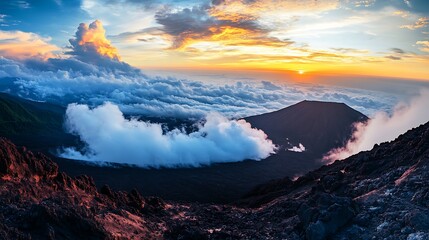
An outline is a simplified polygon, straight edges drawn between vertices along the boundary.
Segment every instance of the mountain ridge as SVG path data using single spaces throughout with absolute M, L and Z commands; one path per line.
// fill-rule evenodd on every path
M 56 164 L 43 155 L 34 154 L 23 148 L 18 148 L 8 141 L 0 138 L 0 224 L 0 236 L 5 237 L 18 236 L 23 239 L 70 238 L 105 239 L 140 237 L 151 239 L 293 239 L 321 240 L 326 239 L 427 239 L 429 235 L 429 187 L 426 183 L 429 179 L 429 122 L 403 134 L 393 141 L 377 145 L 370 151 L 362 152 L 344 160 L 320 168 L 284 185 L 280 195 L 259 205 L 255 208 L 249 208 L 244 203 L 239 207 L 230 205 L 166 202 L 158 198 L 144 198 L 136 191 L 126 192 L 116 192 L 105 186 L 98 190 L 91 178 L 84 176 L 72 179 L 66 174 L 59 172 Z
M 45 102 L 35 102 L 5 93 L 0 93 L 0 136 L 3 136 L 13 140 L 18 145 L 25 146 L 37 150 L 46 152 L 55 148 L 60 144 L 71 145 L 76 143 L 78 139 L 70 134 L 66 133 L 63 126 L 64 116 L 66 108 L 61 106 Z

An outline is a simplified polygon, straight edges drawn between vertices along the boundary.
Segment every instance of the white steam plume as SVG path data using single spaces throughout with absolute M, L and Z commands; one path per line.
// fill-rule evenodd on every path
M 421 90 L 420 96 L 412 99 L 409 104 L 402 103 L 397 105 L 392 115 L 382 112 L 378 113 L 366 123 L 360 123 L 355 126 L 355 131 L 352 138 L 349 141 L 344 148 L 335 149 L 329 152 L 325 159 L 328 161 L 333 161 L 346 158 L 359 152 L 372 149 L 375 144 L 379 144 L 383 142 L 391 141 L 411 128 L 416 127 L 429 121 L 429 89 Z
M 294 146 L 291 148 L 287 149 L 288 151 L 300 153 L 305 152 L 306 150 L 305 146 L 302 144 L 300 142 L 298 146 Z
M 72 148 L 65 149 L 62 156 L 67 158 L 120 163 L 133 164 L 143 167 L 156 167 L 199 166 L 213 163 L 242 161 L 246 159 L 259 160 L 267 157 L 275 152 L 276 147 L 263 131 L 253 128 L 245 120 L 230 120 L 216 113 L 209 114 L 206 118 L 206 122 L 200 126 L 198 131 L 189 134 L 177 129 L 164 133 L 160 124 L 148 123 L 134 119 L 129 120 L 124 118 L 123 114 L 117 106 L 110 103 L 91 109 L 87 105 L 69 104 L 66 114 L 66 125 L 71 132 L 78 135 L 87 145 L 86 153 L 83 154 Z

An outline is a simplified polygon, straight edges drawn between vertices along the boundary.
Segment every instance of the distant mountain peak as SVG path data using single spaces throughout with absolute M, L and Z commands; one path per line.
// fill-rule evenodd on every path
M 322 155 L 330 150 L 334 148 L 343 146 L 351 136 L 354 129 L 353 127 L 354 123 L 367 121 L 368 117 L 343 103 L 306 100 L 282 109 L 273 112 L 245 118 L 254 127 L 261 129 L 277 144 L 282 145 L 287 147 L 289 141 L 295 145 L 302 144 L 316 155 Z

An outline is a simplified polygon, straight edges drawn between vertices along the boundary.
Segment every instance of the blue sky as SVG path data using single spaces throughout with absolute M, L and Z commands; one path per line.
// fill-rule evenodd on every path
M 51 37 L 53 43 L 59 46 L 64 46 L 67 44 L 67 40 L 74 32 L 78 24 L 83 21 L 91 18 L 81 7 L 82 2 L 79 0 L 69 0 L 65 1 L 57 0 L 21 1 L 15 1 L 4 1 L 0 2 L 0 13 L 4 15 L 1 30 L 18 30 L 26 32 L 33 32 L 45 37 Z

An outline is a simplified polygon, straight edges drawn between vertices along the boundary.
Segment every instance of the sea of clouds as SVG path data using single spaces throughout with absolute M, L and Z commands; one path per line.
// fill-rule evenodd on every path
M 406 110 L 394 111 L 394 106 L 398 101 L 397 96 L 383 92 L 343 87 L 319 85 L 312 83 L 296 83 L 289 81 L 272 82 L 266 79 L 247 81 L 242 79 L 220 82 L 215 79 L 201 81 L 188 79 L 181 77 L 160 77 L 147 75 L 141 70 L 122 62 L 116 50 L 105 37 L 105 32 L 100 21 L 87 25 L 81 23 L 74 37 L 70 41 L 69 51 L 63 56 L 46 59 L 32 58 L 17 58 L 0 56 L 0 90 L 29 99 L 40 101 L 47 101 L 67 106 L 65 125 L 68 131 L 79 136 L 86 145 L 84 149 L 65 148 L 60 154 L 64 157 L 94 161 L 103 161 L 134 164 L 145 167 L 199 166 L 219 162 L 231 162 L 249 159 L 259 160 L 275 153 L 276 148 L 264 133 L 239 118 L 278 110 L 303 100 L 313 100 L 342 102 L 374 118 L 365 126 L 358 125 L 354 139 L 361 139 L 358 147 L 348 144 L 346 148 L 349 155 L 366 148 L 374 142 L 391 139 L 390 128 L 397 128 L 398 132 L 404 131 L 427 118 L 419 115 L 420 121 L 412 121 L 404 116 L 410 115 Z M 161 124 L 145 122 L 132 118 L 125 118 L 124 115 L 192 119 L 200 123 L 194 132 L 189 133 L 179 129 L 165 131 Z M 370 129 L 380 129 L 386 129 L 378 135 L 390 136 L 382 139 L 364 137 Z M 401 121 L 410 121 L 400 128 L 393 124 L 384 124 L 400 115 Z M 331 153 L 331 159 L 345 156 L 338 149 Z M 293 150 L 305 151 L 303 146 Z
M 13 79 L 10 85 L 1 89 L 23 97 L 40 101 L 49 101 L 59 103 L 65 106 L 70 103 L 76 103 L 87 104 L 92 107 L 98 106 L 108 101 L 118 105 L 124 113 L 147 116 L 187 118 L 202 118 L 209 112 L 219 112 L 226 116 L 235 118 L 249 116 L 268 112 L 280 109 L 303 100 L 313 100 L 343 102 L 359 111 L 371 115 L 380 110 L 389 111 L 397 101 L 396 96 L 378 92 L 358 89 L 328 86 L 313 84 L 273 83 L 265 80 L 257 81 L 242 81 L 238 80 L 227 83 L 216 83 L 215 78 L 212 82 L 194 81 L 172 77 L 149 77 L 140 70 L 128 66 L 131 70 L 125 71 L 97 66 L 82 62 L 76 59 L 50 59 L 46 61 L 29 61 L 24 63 L 0 57 L 0 79 Z M 122 67 L 127 65 L 118 65 Z

